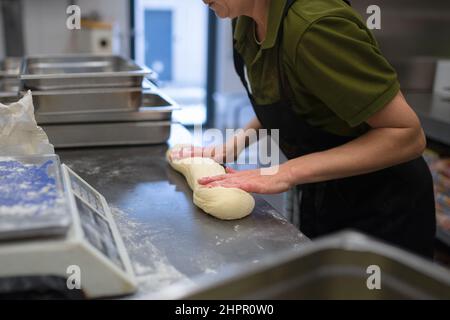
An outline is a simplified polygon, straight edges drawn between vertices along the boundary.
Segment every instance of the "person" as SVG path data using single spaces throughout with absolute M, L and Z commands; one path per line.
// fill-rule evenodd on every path
M 289 160 L 279 166 L 276 175 L 263 175 L 260 170 L 235 171 L 230 169 L 223 175 L 198 180 L 205 187 L 227 187 L 240 188 L 250 193 L 271 194 L 285 192 L 294 186 L 301 194 L 299 209 L 301 231 L 311 239 L 345 229 L 357 230 L 425 257 L 432 258 L 435 229 L 434 194 L 431 175 L 422 155 L 427 142 L 419 120 L 401 93 L 395 70 L 383 56 L 373 35 L 349 3 L 343 0 L 203 0 L 219 17 L 233 19 L 233 45 L 236 70 L 250 97 L 256 116 L 241 133 L 221 146 L 205 147 L 190 147 L 170 156 L 175 158 L 191 156 L 208 155 L 219 161 L 231 154 L 238 155 L 250 129 L 279 129 L 280 147 Z

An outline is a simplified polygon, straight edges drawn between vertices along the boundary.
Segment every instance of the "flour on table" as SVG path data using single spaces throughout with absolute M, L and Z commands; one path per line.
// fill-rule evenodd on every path
M 152 291 L 157 290 L 182 280 L 187 282 L 188 278 L 180 272 L 169 262 L 167 258 L 152 242 L 153 235 L 151 230 L 147 230 L 143 224 L 135 221 L 124 212 L 116 207 L 111 207 L 111 211 L 114 217 L 130 257 L 133 268 L 138 280 L 140 289 L 144 291 Z

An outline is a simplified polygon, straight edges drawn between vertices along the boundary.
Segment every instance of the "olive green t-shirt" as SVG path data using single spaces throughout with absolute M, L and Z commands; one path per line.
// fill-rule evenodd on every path
M 294 110 L 311 125 L 341 136 L 358 136 L 368 130 L 367 120 L 394 98 L 400 88 L 395 71 L 382 54 L 374 37 L 361 18 L 351 7 L 341 0 L 296 0 L 283 21 L 284 0 L 271 0 L 269 12 L 267 36 L 261 45 L 256 42 L 254 21 L 250 18 L 243 16 L 238 18 L 234 35 L 236 42 L 235 47 L 244 60 L 252 94 L 257 103 L 261 105 L 273 103 L 280 99 L 277 58 L 280 43 L 277 39 L 280 26 L 283 22 L 282 57 L 283 68 L 293 95 L 292 99 Z

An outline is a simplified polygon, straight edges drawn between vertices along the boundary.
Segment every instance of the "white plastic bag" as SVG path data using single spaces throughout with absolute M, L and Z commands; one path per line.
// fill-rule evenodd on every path
M 26 95 L 17 102 L 8 105 L 0 104 L 0 156 L 12 156 L 31 155 L 54 154 L 54 147 L 50 144 L 47 136 L 43 129 L 37 125 L 34 115 L 34 109 L 31 91 L 28 91 Z

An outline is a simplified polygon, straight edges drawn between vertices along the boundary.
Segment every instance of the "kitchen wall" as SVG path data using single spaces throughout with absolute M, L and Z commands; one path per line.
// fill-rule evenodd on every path
M 446 0 L 429 0 L 425 1 L 421 0 L 358 0 L 353 2 L 353 7 L 365 17 L 367 17 L 366 10 L 369 5 L 374 4 L 378 5 L 381 9 L 382 26 L 381 30 L 375 30 L 374 33 L 379 41 L 384 53 L 389 57 L 396 59 L 403 57 L 420 56 L 443 56 L 450 57 L 450 1 Z
M 30 55 L 41 54 L 56 54 L 71 53 L 75 48 L 73 43 L 76 30 L 69 30 L 65 27 L 67 18 L 66 9 L 68 5 L 74 3 L 73 1 L 51 0 L 23 0 L 23 7 L 24 13 L 23 17 L 26 54 Z M 103 20 L 113 23 L 114 27 L 114 39 L 116 43 L 115 52 L 124 55 L 129 55 L 129 13 L 127 0 L 79 0 L 75 3 L 80 6 L 82 17 L 88 15 L 94 11 L 98 12 Z
M 376 4 L 381 8 L 381 30 L 374 30 L 373 32 L 377 39 L 384 54 L 397 70 L 403 91 L 432 92 L 435 77 L 436 61 L 440 59 L 450 59 L 450 1 L 446 0 L 375 0 L 356 0 L 352 2 L 355 9 L 366 19 L 368 15 L 366 11 L 369 5 Z

